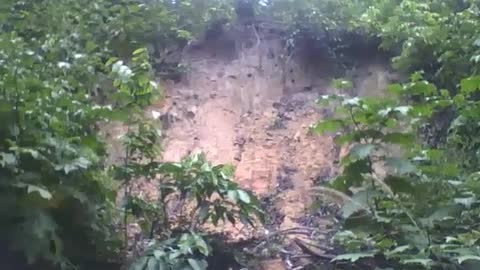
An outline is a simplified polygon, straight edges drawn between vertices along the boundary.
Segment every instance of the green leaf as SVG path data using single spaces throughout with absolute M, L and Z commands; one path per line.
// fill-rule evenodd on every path
M 204 239 L 200 236 L 199 236 L 195 238 L 196 240 L 195 245 L 196 245 L 198 250 L 201 254 L 205 256 L 209 256 L 210 250 L 209 246 L 207 244 Z
M 199 212 L 198 217 L 200 223 L 204 223 L 208 218 L 209 216 L 209 212 L 210 206 L 207 202 L 206 204 L 202 205 Z
M 228 198 L 229 198 L 235 203 L 237 202 L 238 198 L 238 192 L 235 190 L 228 190 L 227 194 Z
M 237 189 L 238 196 L 239 194 L 239 199 L 245 203 L 249 204 L 251 201 L 250 195 L 245 191 L 240 189 L 238 191 Z
M 107 62 L 106 61 L 105 66 L 109 67 L 110 66 L 119 60 L 117 57 L 112 57 L 110 58 L 109 58 Z
M 473 260 L 480 261 L 480 256 L 470 255 L 463 255 L 465 256 L 461 256 L 457 258 L 458 263 L 461 264 L 466 261 L 471 260 Z
M 181 256 L 182 256 L 182 252 L 178 251 L 180 250 L 176 250 L 168 254 L 168 258 L 169 260 L 173 260 Z
M 136 49 L 132 54 L 132 55 L 137 56 L 148 51 L 147 50 L 146 48 L 138 48 L 140 49 Z
M 470 77 L 462 80 L 460 84 L 461 88 L 461 91 L 465 94 L 470 94 L 480 89 L 480 76 L 473 76 L 475 77 Z
M 445 206 L 439 206 L 434 209 L 432 214 L 429 216 L 425 218 L 420 219 L 421 222 L 424 226 L 433 228 L 437 222 L 450 218 L 453 218 L 461 214 L 461 206 L 457 205 L 449 205 Z
M 474 197 L 468 197 L 466 198 L 454 198 L 454 202 L 458 204 L 460 204 L 466 207 L 467 208 L 471 208 L 471 206 L 475 203 L 479 201 Z
M 153 251 L 153 256 L 154 254 L 155 259 L 160 260 L 164 255 L 165 257 L 165 252 L 161 250 L 160 250 L 157 249 Z
M 413 143 L 415 139 L 415 138 L 412 134 L 406 133 L 392 132 L 394 133 L 389 133 L 384 136 L 383 141 L 387 143 L 397 144 L 402 145 L 409 145 Z
M 335 257 L 332 261 L 332 262 L 337 261 L 346 261 L 355 262 L 361 259 L 368 258 L 373 258 L 375 255 L 375 253 L 349 253 L 347 254 L 343 254 Z
M 479 36 L 476 40 L 475 38 L 475 42 L 474 40 L 473 45 L 478 46 L 476 47 L 480 47 L 480 38 Z
M 404 253 L 406 251 L 411 249 L 413 248 L 409 245 L 402 245 L 404 246 L 399 246 L 392 250 L 385 253 L 387 256 L 391 256 Z
M 419 264 L 423 266 L 429 266 L 433 261 L 430 259 L 423 259 L 417 258 L 419 259 L 411 259 L 403 260 L 402 263 L 405 264 Z
M 353 88 L 353 83 L 350 81 L 343 79 L 335 79 L 332 84 L 333 84 L 334 87 L 338 89 L 347 90 Z
M 390 188 L 394 193 L 399 193 L 414 194 L 416 191 L 415 187 L 413 186 L 409 180 L 403 177 L 397 176 L 387 175 L 389 176 L 385 177 L 384 181 Z
M 147 264 L 145 269 L 143 270 L 157 270 L 158 266 L 157 265 L 157 259 L 156 259 L 152 257 L 150 257 Z
M 27 193 L 29 194 L 34 192 L 38 193 L 41 197 L 47 200 L 53 199 L 51 198 L 53 197 L 52 194 L 46 189 L 38 186 L 32 185 L 27 185 Z
M 385 164 L 388 167 L 392 168 L 396 173 L 401 174 L 407 174 L 415 171 L 416 167 L 409 161 L 404 159 L 396 158 L 387 158 Z
M 198 260 L 196 260 L 189 258 L 188 261 L 189 265 L 191 266 L 193 270 L 205 270 L 205 269 L 201 267 L 197 261 Z
M 344 175 L 343 173 L 344 182 L 348 187 L 357 186 L 361 186 L 361 184 L 365 181 L 365 177 L 362 175 L 371 173 L 371 167 L 369 162 L 368 159 L 361 159 L 347 164 L 344 169 Z
M 351 201 L 348 201 L 341 209 L 342 215 L 345 219 L 356 213 L 359 211 L 369 211 L 370 205 L 374 197 L 375 193 L 370 190 L 364 190 L 358 192 L 352 196 Z
M 175 163 L 168 162 L 161 164 L 161 166 L 159 168 L 159 172 L 167 174 L 172 174 L 179 173 L 183 172 L 183 168 L 182 164 L 178 163 Z
M 320 134 L 324 134 L 328 132 L 334 132 L 341 128 L 345 126 L 345 124 L 343 120 L 337 119 L 332 119 L 328 120 L 325 120 L 318 123 L 312 127 L 313 131 Z
M 351 149 L 350 154 L 352 156 L 356 159 L 364 159 L 368 157 L 375 148 L 375 145 L 371 144 L 357 144 Z
M 401 93 L 403 89 L 403 86 L 400 84 L 392 84 L 387 87 L 387 91 L 391 92 L 389 93 L 397 94 Z
M 147 264 L 149 257 L 143 256 L 134 262 L 129 268 L 129 270 L 144 270 Z
M 168 270 L 167 264 L 163 261 L 165 260 L 159 260 L 158 263 L 158 270 Z
M 345 106 L 356 107 L 361 105 L 362 101 L 363 100 L 358 97 L 352 97 L 354 98 L 346 99 L 342 102 L 342 106 Z
M 0 153 L 0 164 L 2 167 L 15 165 L 16 161 L 16 156 L 10 153 Z

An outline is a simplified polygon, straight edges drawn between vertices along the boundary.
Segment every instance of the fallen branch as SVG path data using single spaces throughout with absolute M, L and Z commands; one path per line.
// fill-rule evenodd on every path
M 335 256 L 326 254 L 319 253 L 319 252 L 314 250 L 308 246 L 308 244 L 301 240 L 297 238 L 295 238 L 294 241 L 301 250 L 307 254 L 311 255 L 311 256 L 326 260 L 331 260 L 336 257 Z

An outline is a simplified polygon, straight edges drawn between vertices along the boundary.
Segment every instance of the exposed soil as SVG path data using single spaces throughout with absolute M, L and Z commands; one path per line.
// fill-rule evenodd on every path
M 335 220 L 330 211 L 325 211 L 326 205 L 312 210 L 313 195 L 310 189 L 314 186 L 332 179 L 338 172 L 338 161 L 342 151 L 334 144 L 332 136 L 322 136 L 308 132 L 310 125 L 324 118 L 332 116 L 331 110 L 317 105 L 315 101 L 320 95 L 332 93 L 328 86 L 331 79 L 328 63 L 317 63 L 315 68 L 303 66 L 298 58 L 286 63 L 282 56 L 283 50 L 281 38 L 277 36 L 261 36 L 251 34 L 241 37 L 242 42 L 225 40 L 212 46 L 198 46 L 187 52 L 184 60 L 190 69 L 182 82 L 164 82 L 167 99 L 149 109 L 161 113 L 160 120 L 165 130 L 163 157 L 164 161 L 177 161 L 192 152 L 203 151 L 212 163 L 227 163 L 236 165 L 236 180 L 242 187 L 253 191 L 264 200 L 269 217 L 265 230 L 247 230 L 241 226 L 228 225 L 216 227 L 214 231 L 224 233 L 228 238 L 237 241 L 268 235 L 280 231 L 293 231 L 283 241 L 284 252 L 282 257 L 261 263 L 263 269 L 289 269 L 307 263 L 302 259 L 291 259 L 302 252 L 302 243 L 315 243 L 316 247 L 309 246 L 321 255 L 329 250 L 331 228 Z M 381 95 L 390 75 L 386 70 L 386 65 L 376 61 L 367 61 L 350 75 L 356 87 L 354 95 Z M 155 188 L 153 184 L 150 190 L 145 190 L 148 196 Z M 306 227 L 315 229 L 305 233 Z M 315 58 L 308 61 L 315 62 Z

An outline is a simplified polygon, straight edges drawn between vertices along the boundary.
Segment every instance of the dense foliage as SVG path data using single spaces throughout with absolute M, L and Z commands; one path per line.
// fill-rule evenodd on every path
M 342 161 L 343 172 L 330 186 L 350 196 L 342 211 L 345 219 L 344 230 L 337 234 L 336 241 L 350 253 L 338 256 L 335 260 L 339 265 L 345 264 L 363 269 L 367 268 L 390 269 L 477 269 L 479 265 L 478 234 L 478 144 L 476 140 L 478 118 L 479 62 L 480 14 L 478 3 L 474 1 L 405 1 L 378 1 L 365 9 L 359 20 L 352 21 L 352 26 L 380 38 L 381 47 L 397 55 L 392 59 L 394 66 L 405 73 L 419 71 L 412 74 L 408 83 L 390 85 L 388 99 L 353 98 L 340 95 L 326 96 L 322 99 L 336 102 L 340 107 L 338 118 L 321 122 L 313 128 L 320 132 L 344 129 L 343 135 L 338 138 L 339 143 L 352 145 L 350 152 Z M 339 80 L 335 82 L 339 88 L 352 87 L 350 83 Z M 445 138 L 442 140 L 428 140 L 431 135 Z
M 252 195 L 238 188 L 231 180 L 231 173 L 220 172 L 221 167 L 213 167 L 200 158 L 180 166 L 154 163 L 159 136 L 157 128 L 146 120 L 141 108 L 160 92 L 160 86 L 153 81 L 152 60 L 161 56 L 169 47 L 185 44 L 192 35 L 190 31 L 199 31 L 208 24 L 210 18 L 223 14 L 222 3 L 213 1 L 142 1 L 132 0 L 110 1 L 77 1 L 65 0 L 19 1 L 8 0 L 0 2 L 0 119 L 0 195 L 1 199 L 0 244 L 8 247 L 6 264 L 14 268 L 23 267 L 24 261 L 37 266 L 67 268 L 78 266 L 90 267 L 120 254 L 126 241 L 119 229 L 119 224 L 125 224 L 133 213 L 138 215 L 138 199 L 125 195 L 126 201 L 119 210 L 116 201 L 118 191 L 137 178 L 149 177 L 153 171 L 165 169 L 164 176 L 178 184 L 173 189 L 185 196 L 196 196 L 203 223 L 208 217 L 215 221 L 227 219 L 233 222 L 235 217 L 251 222 L 251 213 L 260 213 Z M 127 136 L 125 166 L 111 170 L 106 162 L 107 155 L 105 142 L 99 134 L 101 123 L 122 120 L 130 128 Z M 191 170 L 199 163 L 213 184 Z M 217 192 L 224 201 L 215 200 L 210 203 L 206 198 Z M 141 208 L 146 220 L 151 212 Z M 184 237 L 169 235 L 173 239 L 184 241 Z M 200 250 L 206 257 L 208 246 Z
M 255 1 L 251 0 L 99 0 L 93 1 L 53 0 L 25 1 L 3 0 L 0 4 L 0 221 L 0 245 L 9 247 L 7 255 L 15 263 L 27 261 L 35 266 L 91 269 L 91 265 L 131 252 L 128 224 L 134 221 L 142 226 L 139 240 L 145 249 L 134 250 L 135 259 L 131 269 L 205 269 L 211 247 L 201 228 L 205 223 L 240 222 L 252 225 L 263 218 L 257 199 L 233 182 L 233 168 L 223 165 L 213 166 L 200 154 L 187 157 L 180 163 L 160 163 L 161 128 L 144 114 L 144 107 L 161 94 L 161 86 L 154 79 L 154 72 L 162 74 L 178 69 L 179 62 L 168 59 L 172 51 L 179 52 L 194 38 L 210 27 L 232 21 L 237 16 L 244 23 L 257 23 L 254 16 L 284 23 L 288 28 L 285 39 L 290 54 L 306 42 L 339 62 L 345 61 L 346 54 L 358 45 L 375 46 L 392 57 L 392 65 L 411 79 L 391 85 L 387 98 L 348 97 L 340 92 L 353 86 L 344 80 L 336 81 L 340 94 L 321 98 L 337 105 L 338 115 L 313 126 L 317 132 L 343 131 L 338 143 L 351 145 L 351 150 L 342 162 L 343 172 L 329 186 L 348 195 L 343 210 L 344 226 L 334 239 L 346 251 L 332 262 L 350 269 L 478 269 L 480 259 L 479 196 L 479 149 L 480 31 L 480 3 L 476 0 L 388 0 L 372 1 L 344 0 Z M 101 125 L 120 120 L 129 130 L 123 137 L 125 152 L 121 164 L 107 164 L 106 144 L 101 135 Z M 133 187 L 143 180 L 158 184 L 158 198 L 153 202 L 137 195 Z M 174 201 L 179 202 L 173 217 L 168 209 Z

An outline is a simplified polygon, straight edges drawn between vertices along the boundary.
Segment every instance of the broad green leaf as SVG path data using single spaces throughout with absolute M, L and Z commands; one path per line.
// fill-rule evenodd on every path
M 480 256 L 470 255 L 464 255 L 466 256 L 461 256 L 457 258 L 458 263 L 461 264 L 464 262 L 469 260 L 473 260 L 480 261 Z
M 320 134 L 324 134 L 327 132 L 334 132 L 341 128 L 345 126 L 345 122 L 343 120 L 337 119 L 332 119 L 328 120 L 325 120 L 320 122 L 316 124 L 312 127 L 313 131 L 318 133 Z
M 165 252 L 161 250 L 160 250 L 157 249 L 153 251 L 153 256 L 154 254 L 155 259 L 160 260 L 164 255 L 165 257 Z
M 197 260 L 196 260 L 189 258 L 188 261 L 189 265 L 191 266 L 193 270 L 205 270 L 205 269 L 201 267 Z
M 466 198 L 454 198 L 454 202 L 458 204 L 460 204 L 466 207 L 467 208 L 471 208 L 471 206 L 475 203 L 479 201 L 475 198 L 477 197 L 468 197 Z
M 141 257 L 132 264 L 129 268 L 129 270 L 144 270 L 147 264 L 149 257 L 144 256 L 142 257 Z
M 355 262 L 361 259 L 368 258 L 373 258 L 375 255 L 375 253 L 349 253 L 347 254 L 343 254 L 335 257 L 332 261 L 346 261 Z
M 412 106 L 400 106 L 393 108 L 393 111 L 397 112 L 404 116 L 408 115 L 408 111 L 409 112 L 412 110 Z
M 140 49 L 136 49 L 132 54 L 132 55 L 137 56 L 148 51 L 147 50 L 146 48 L 138 48 Z
M 159 260 L 158 263 L 158 270 L 169 270 L 168 266 L 167 265 L 164 261 L 165 260 Z
M 418 264 L 424 266 L 429 266 L 433 261 L 430 259 L 423 259 L 419 258 L 417 259 L 412 259 L 402 260 L 402 263 L 405 264 Z
M 383 141 L 387 143 L 397 144 L 402 145 L 409 145 L 413 143 L 415 139 L 413 135 L 408 133 L 392 132 L 394 133 L 389 133 L 384 136 Z
M 157 259 L 153 257 L 150 257 L 147 264 L 145 269 L 143 270 L 157 270 L 158 266 Z
M 387 158 L 385 162 L 385 166 L 392 168 L 396 173 L 401 174 L 407 174 L 415 171 L 416 167 L 409 161 L 404 159 L 398 158 Z
M 353 88 L 353 83 L 350 81 L 342 79 L 337 79 L 333 80 L 333 83 L 332 83 L 335 88 L 345 90 Z
M 227 195 L 234 203 L 236 203 L 238 199 L 238 192 L 235 190 L 228 190 Z
M 461 206 L 455 205 L 449 205 L 445 206 L 439 206 L 435 209 L 431 215 L 425 218 L 420 219 L 421 223 L 425 226 L 433 228 L 437 222 L 441 221 L 446 219 L 453 218 L 461 214 Z
M 443 163 L 440 165 L 425 166 L 421 166 L 421 171 L 426 174 L 445 177 L 455 177 L 459 175 L 459 169 L 455 163 L 451 162 L 452 163 Z
M 240 200 L 247 204 L 251 203 L 251 199 L 249 194 L 243 190 L 239 189 L 240 190 L 237 190 L 238 195 Z
M 38 186 L 32 185 L 28 184 L 30 185 L 27 185 L 27 193 L 29 193 L 29 194 L 34 192 L 38 193 L 41 197 L 47 200 L 49 200 L 53 197 L 51 193 L 46 189 Z
M 354 98 L 346 99 L 342 102 L 342 106 L 360 106 L 362 102 L 362 100 L 358 97 L 352 97 Z
M 347 218 L 358 211 L 365 211 L 369 212 L 370 206 L 374 197 L 375 197 L 376 193 L 376 192 L 369 190 L 363 190 L 358 192 L 351 197 L 351 201 L 348 201 L 341 209 L 343 218 Z
M 181 173 L 183 168 L 182 164 L 178 163 L 174 163 L 168 162 L 160 165 L 159 170 L 162 173 L 168 174 Z
M 349 187 L 356 187 L 361 186 L 361 185 L 365 180 L 364 174 L 368 174 L 371 173 L 371 167 L 369 162 L 368 159 L 360 159 L 362 160 L 357 160 L 353 162 L 349 162 L 345 167 L 344 169 L 344 173 L 342 177 L 345 185 Z
M 170 253 L 169 252 L 168 258 L 169 260 L 173 260 L 181 256 L 182 256 L 182 252 L 181 252 L 177 250 L 174 251 Z
M 116 62 L 120 60 L 116 57 L 112 57 L 110 58 L 109 58 L 107 62 L 106 61 L 105 66 L 110 66 Z
M 480 47 L 480 37 L 479 37 L 477 38 L 476 38 L 473 44 L 474 45 L 478 47 Z
M 209 213 L 210 205 L 207 203 L 201 206 L 198 214 L 198 218 L 201 223 L 203 223 L 207 220 L 209 216 Z
M 8 166 L 15 165 L 16 161 L 16 156 L 10 153 L 0 153 L 0 165 L 3 167 Z
M 202 237 L 197 237 L 196 240 L 195 244 L 199 252 L 205 256 L 209 256 L 210 252 L 210 248 L 209 247 L 205 241 Z
M 351 149 L 350 154 L 352 156 L 356 159 L 364 159 L 368 157 L 375 148 L 375 145 L 371 144 L 357 144 Z
M 384 180 L 384 181 L 390 188 L 394 193 L 399 193 L 414 194 L 416 191 L 416 187 L 412 185 L 412 184 L 409 179 L 403 177 L 388 175 Z
M 478 90 L 480 90 L 480 76 L 473 76 L 475 77 L 470 77 L 462 80 L 460 84 L 461 86 L 461 91 L 465 94 L 470 94 Z
M 402 245 L 404 246 L 399 246 L 392 250 L 385 253 L 387 256 L 391 256 L 404 253 L 406 251 L 411 249 L 413 248 L 409 245 Z
M 388 86 L 387 89 L 389 92 L 394 94 L 398 94 L 402 92 L 403 88 L 401 84 L 392 84 Z

